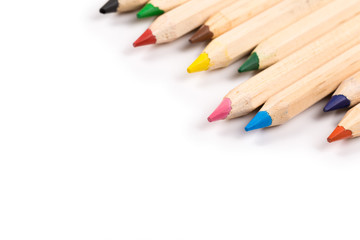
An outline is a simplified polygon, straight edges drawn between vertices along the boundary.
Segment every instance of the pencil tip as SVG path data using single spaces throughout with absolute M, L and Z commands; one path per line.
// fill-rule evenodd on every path
M 150 3 L 147 3 L 137 14 L 137 18 L 145 18 L 149 17 L 162 15 L 164 12 L 164 11 Z
M 155 44 L 156 42 L 156 37 L 155 37 L 150 29 L 147 29 L 133 44 L 134 47 L 137 47 L 146 45 Z
M 245 62 L 239 69 L 238 71 L 241 73 L 245 72 L 250 71 L 258 70 L 259 68 L 260 63 L 259 58 L 256 52 L 255 52 L 250 55 L 250 56 Z
M 268 112 L 266 111 L 260 111 L 260 112 L 255 115 L 255 116 L 245 128 L 246 131 L 252 131 L 254 130 L 263 128 L 268 127 L 272 125 L 272 119 Z
M 99 9 L 100 13 L 104 14 L 108 13 L 117 12 L 118 6 L 119 8 L 119 4 L 118 0 L 109 0 L 100 10 Z
M 211 31 L 209 27 L 210 26 L 204 25 L 198 29 L 198 31 L 188 40 L 192 43 L 196 43 L 205 41 L 210 40 L 211 40 L 214 35 Z
M 351 103 L 347 97 L 343 95 L 334 95 L 327 104 L 324 108 L 324 112 L 327 112 L 336 110 L 349 107 Z
M 335 130 L 333 132 L 328 138 L 328 142 L 330 143 L 344 139 L 351 138 L 352 136 L 352 131 L 348 130 L 341 126 L 337 126 Z
M 224 98 L 222 102 L 221 103 L 212 114 L 208 117 L 208 121 L 211 122 L 217 121 L 220 120 L 225 120 L 228 116 L 230 113 L 232 109 L 231 104 L 231 100 L 228 98 Z
M 192 73 L 196 72 L 205 71 L 209 69 L 210 64 L 210 60 L 207 53 L 202 53 L 187 69 L 188 73 Z

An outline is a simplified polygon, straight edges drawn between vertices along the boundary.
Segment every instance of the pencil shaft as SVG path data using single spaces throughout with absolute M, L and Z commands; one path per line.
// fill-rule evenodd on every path
M 298 49 L 339 25 L 341 23 L 349 19 L 360 12 L 360 0 L 349 0 L 345 1 L 341 0 L 336 0 L 298 21 L 258 45 L 254 51 L 257 55 L 259 59 L 259 69 L 263 69 L 272 65 L 289 55 Z
M 215 39 L 205 48 L 204 53 L 208 55 L 210 62 L 208 69 L 209 70 L 225 67 L 249 53 L 255 46 L 268 37 L 295 22 L 301 18 L 318 9 L 328 3 L 332 2 L 332 0 L 285 0 L 280 3 L 249 20 L 226 33 Z
M 271 126 L 281 125 L 293 118 L 319 101 L 328 95 L 336 89 L 342 81 L 360 70 L 360 44 L 359 44 L 340 55 L 290 86 L 272 97 L 268 100 L 260 111 L 266 111 L 271 116 L 272 120 Z
M 236 1 L 237 0 L 192 0 L 176 8 L 171 11 L 164 14 L 154 21 L 150 28 L 154 36 L 156 36 L 156 43 L 164 43 L 172 41 L 182 36 L 198 27 L 206 21 L 211 15 L 227 6 Z
M 346 97 L 350 102 L 350 107 L 351 107 L 359 103 L 360 103 L 360 72 L 359 72 L 348 79 L 343 82 L 339 87 L 334 94 L 335 95 L 342 95 Z
M 245 0 L 240 0 L 235 3 L 220 11 L 210 18 L 205 23 L 209 28 L 209 29 L 213 34 L 213 39 L 232 29 L 242 23 L 248 20 L 262 12 L 278 3 L 283 0 L 251 0 L 253 1 Z
M 119 12 L 126 12 L 135 10 L 139 8 L 145 4 L 149 0 L 118 0 L 119 4 L 119 6 L 117 10 Z
M 352 132 L 352 136 L 353 138 L 358 137 L 360 137 L 360 104 L 358 104 L 350 110 L 347 113 L 339 124 L 339 126 L 341 126 L 345 128 L 346 130 L 350 130 Z
M 254 110 L 275 94 L 294 83 L 320 66 L 346 51 L 360 42 L 360 15 L 356 15 L 355 17 L 339 26 L 330 32 L 284 59 L 276 64 L 263 71 L 247 81 L 230 91 L 226 98 L 231 99 L 232 105 L 232 110 L 227 118 L 235 118 L 246 114 Z

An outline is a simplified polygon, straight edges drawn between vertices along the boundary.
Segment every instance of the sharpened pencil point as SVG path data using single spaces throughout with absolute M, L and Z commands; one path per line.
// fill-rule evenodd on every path
M 255 116 L 245 128 L 246 131 L 250 131 L 254 130 L 268 127 L 272 125 L 272 119 L 268 112 L 264 111 L 260 111 L 260 112 L 255 115 Z
M 147 29 L 133 44 L 134 47 L 137 47 L 146 45 L 155 44 L 156 42 L 156 37 L 153 35 L 151 30 L 149 29 Z
M 259 58 L 256 52 L 255 52 L 250 55 L 250 56 L 245 62 L 239 69 L 238 71 L 241 73 L 245 72 L 250 71 L 258 70 L 260 66 L 260 63 Z
M 119 8 L 119 4 L 118 0 L 110 0 L 100 9 L 100 13 L 104 14 L 109 13 L 117 12 L 118 6 Z
M 225 120 L 228 116 L 230 113 L 232 109 L 231 104 L 231 100 L 228 98 L 224 98 L 222 102 L 212 114 L 208 117 L 208 121 L 211 122 L 217 121 L 220 120 Z
M 208 70 L 210 65 L 210 60 L 207 53 L 202 53 L 187 69 L 188 73 L 193 73 L 197 72 L 204 71 Z
M 351 103 L 347 97 L 343 95 L 334 95 L 327 104 L 324 109 L 324 112 L 327 112 L 332 111 L 349 107 Z
M 209 27 L 210 26 L 204 25 L 202 26 L 201 26 L 195 34 L 189 39 L 190 43 L 196 43 L 205 41 L 210 40 L 211 40 L 214 35 L 211 31 Z
M 162 15 L 164 12 L 164 11 L 150 3 L 147 3 L 137 14 L 137 18 L 145 18 L 149 17 Z
M 341 140 L 349 138 L 353 137 L 352 136 L 352 131 L 348 130 L 347 130 L 343 127 L 342 126 L 338 126 L 328 138 L 328 142 L 330 143 Z

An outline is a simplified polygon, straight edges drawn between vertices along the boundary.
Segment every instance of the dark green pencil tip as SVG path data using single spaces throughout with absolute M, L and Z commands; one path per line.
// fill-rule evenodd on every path
M 241 73 L 244 72 L 258 70 L 259 68 L 259 60 L 258 56 L 256 52 L 255 52 L 251 54 L 251 55 L 246 61 L 239 69 L 238 71 Z
M 100 13 L 104 14 L 108 13 L 117 12 L 118 6 L 119 8 L 119 4 L 118 0 L 110 0 L 100 9 Z
M 150 3 L 148 3 L 137 13 L 137 17 L 140 18 L 145 18 L 149 17 L 162 15 L 164 12 L 164 11 Z

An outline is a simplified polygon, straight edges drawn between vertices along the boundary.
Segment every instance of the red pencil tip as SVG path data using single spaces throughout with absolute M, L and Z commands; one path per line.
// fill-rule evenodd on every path
M 351 138 L 352 136 L 352 131 L 348 130 L 347 131 L 344 127 L 338 126 L 328 138 L 328 142 L 330 143 L 344 139 Z
M 151 30 L 149 29 L 147 29 L 133 44 L 134 47 L 137 47 L 146 45 L 155 44 L 156 42 L 156 37 L 153 35 Z
M 231 104 L 231 100 L 228 98 L 224 98 L 222 102 L 212 114 L 208 117 L 208 121 L 211 122 L 215 121 L 222 120 L 226 119 L 230 113 L 232 109 Z

